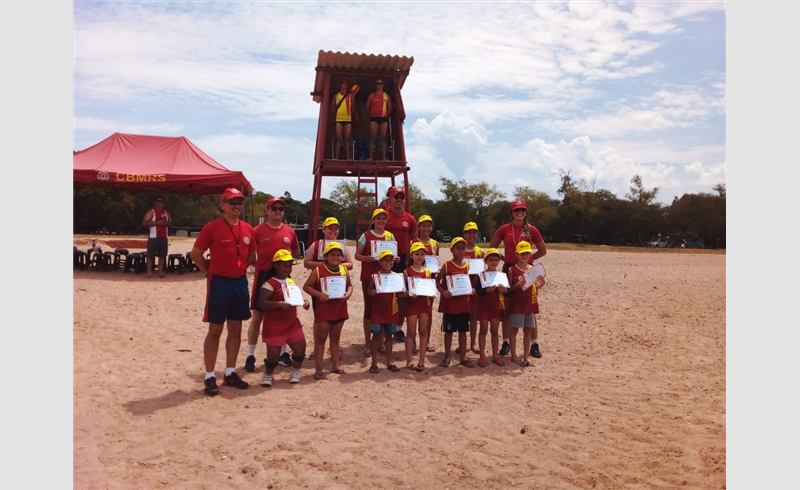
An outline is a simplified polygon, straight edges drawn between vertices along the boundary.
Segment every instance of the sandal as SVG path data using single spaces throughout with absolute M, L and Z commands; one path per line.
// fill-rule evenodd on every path
M 463 359 L 465 360 L 460 361 L 460 365 L 470 368 L 474 368 L 474 365 L 471 360 L 467 359 Z
M 501 357 L 497 356 L 492 359 L 492 362 L 499 366 L 504 366 L 505 364 L 505 362 Z
M 367 358 L 371 357 L 371 350 L 369 349 L 365 349 L 363 352 L 363 356 Z
M 414 364 L 407 364 L 406 369 L 410 370 L 414 370 L 415 368 Z
M 480 352 L 476 347 L 472 347 L 471 349 L 472 353 L 476 354 L 480 354 Z
M 397 372 L 400 370 L 396 365 L 392 364 L 388 366 L 387 365 L 387 369 L 392 372 Z
M 321 373 L 314 373 L 313 378 L 315 380 L 319 380 L 323 379 L 323 373 L 319 372 Z
M 339 368 L 340 369 L 331 370 L 330 373 L 340 375 L 346 374 L 346 373 L 343 369 Z
M 369 372 L 374 374 L 379 372 L 379 369 L 377 365 L 374 365 L 370 367 Z
M 487 365 L 487 361 L 485 357 L 481 357 L 477 362 L 477 365 L 481 367 L 486 367 Z
M 310 360 L 314 360 L 315 358 L 315 354 L 313 354 L 313 353 L 308 356 L 309 361 Z
M 519 365 L 523 367 L 528 367 L 532 366 L 532 363 L 529 361 L 520 359 L 518 362 Z
M 415 369 L 416 372 L 423 372 L 425 368 L 425 366 L 420 364 Z
M 439 365 L 441 367 L 445 367 L 445 368 L 449 367 L 450 363 L 450 359 L 449 358 L 445 358 Z
M 436 352 L 436 351 L 435 347 L 429 345 L 426 349 L 427 352 L 430 353 Z

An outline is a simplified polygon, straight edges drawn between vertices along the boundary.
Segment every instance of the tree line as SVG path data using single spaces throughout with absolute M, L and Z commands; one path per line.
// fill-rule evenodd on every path
M 528 221 L 539 229 L 547 242 L 569 241 L 576 236 L 587 243 L 618 246 L 643 246 L 657 234 L 702 241 L 706 248 L 725 248 L 726 220 L 725 184 L 717 184 L 710 193 L 685 194 L 668 205 L 655 202 L 660 188 L 645 189 L 641 176 L 636 175 L 631 180 L 629 191 L 623 199 L 607 190 L 592 190 L 583 179 L 574 179 L 568 171 L 561 171 L 557 199 L 527 186 L 516 187 L 510 197 L 485 182 L 473 183 L 440 178 L 441 199 L 435 201 L 427 198 L 415 184 L 409 186 L 411 209 L 416 218 L 426 213 L 433 218 L 437 235 L 460 236 L 464 224 L 470 221 L 476 222 L 485 241 L 489 241 L 496 228 L 511 220 L 510 201 L 523 198 L 528 204 Z M 141 219 L 153 204 L 156 193 L 134 194 L 111 190 L 73 186 L 73 227 L 75 233 L 90 233 L 144 234 Z M 162 193 L 166 209 L 170 212 L 177 227 L 198 228 L 220 215 L 218 195 L 190 196 Z M 343 238 L 355 239 L 356 207 L 358 192 L 355 180 L 338 182 L 328 197 L 320 199 L 320 217 L 336 216 L 342 224 Z M 302 225 L 308 223 L 311 203 L 293 199 L 289 191 L 282 194 L 286 204 L 286 223 Z M 274 195 L 258 191 L 246 203 L 243 218 L 255 226 L 264 215 L 264 203 Z M 362 204 L 374 206 L 374 200 Z

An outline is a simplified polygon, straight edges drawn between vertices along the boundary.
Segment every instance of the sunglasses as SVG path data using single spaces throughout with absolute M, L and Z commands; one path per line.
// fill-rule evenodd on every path
M 279 212 L 284 212 L 285 210 L 285 208 L 283 207 L 272 207 L 270 208 L 272 211 Z
M 376 82 L 376 85 L 384 85 L 384 83 L 382 82 Z
M 165 202 L 163 200 L 159 199 L 154 202 L 159 203 Z
M 403 195 L 399 195 L 395 196 L 395 199 L 398 200 L 404 200 L 405 198 L 405 196 Z
M 516 208 L 518 209 L 514 209 L 513 212 L 526 212 L 528 211 L 524 208 Z
M 245 203 L 243 201 L 235 200 L 237 201 L 230 200 L 226 202 L 232 206 L 241 206 Z

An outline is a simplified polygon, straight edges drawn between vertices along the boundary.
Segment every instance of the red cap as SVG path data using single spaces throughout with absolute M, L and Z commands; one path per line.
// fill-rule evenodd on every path
M 393 186 L 389 188 L 388 192 L 388 196 L 394 198 L 396 195 L 401 194 L 405 195 L 405 194 L 404 190 Z
M 279 202 L 285 206 L 285 202 L 283 198 L 278 197 L 274 197 L 270 199 L 269 199 L 266 204 L 267 207 L 271 207 L 273 203 Z
M 510 205 L 510 207 L 512 211 L 516 209 L 523 208 L 527 210 L 527 205 L 526 201 L 519 199 L 515 199 L 517 200 L 512 201 Z
M 239 199 L 244 200 L 244 196 L 242 192 L 235 188 L 228 188 L 222 193 L 221 197 L 221 201 L 225 202 L 234 199 Z

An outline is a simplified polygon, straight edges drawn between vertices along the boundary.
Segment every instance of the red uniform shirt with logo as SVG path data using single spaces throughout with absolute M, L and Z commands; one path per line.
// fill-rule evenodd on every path
M 314 316 L 315 322 L 332 321 L 345 320 L 349 318 L 347 303 L 344 299 L 340 298 L 336 299 L 329 299 L 325 303 L 315 298 L 314 305 Z M 341 265 L 338 266 L 338 271 L 332 271 L 327 266 L 323 265 L 315 268 L 312 273 L 316 278 L 314 288 L 322 292 L 322 279 L 328 277 L 347 277 L 347 271 L 345 267 Z
M 508 301 L 509 314 L 523 314 L 532 313 L 539 314 L 538 295 L 535 283 L 530 288 L 523 290 L 522 288 L 510 291 Z M 515 264 L 508 269 L 511 273 L 511 278 L 509 282 L 511 286 L 517 283 L 520 277 L 524 275 L 525 271 Z
M 168 235 L 168 227 L 165 225 L 154 225 L 149 227 L 149 238 L 166 238 Z M 167 211 L 163 209 L 162 210 L 150 209 L 153 213 L 153 217 L 151 218 L 151 222 L 154 222 L 168 219 L 168 215 Z
M 278 250 L 284 249 L 291 252 L 300 248 L 298 239 L 294 231 L 287 225 L 282 223 L 279 229 L 272 228 L 266 221 L 258 225 L 254 230 L 257 249 L 257 254 L 258 258 L 256 266 L 256 276 L 258 271 L 265 271 L 271 268 L 274 255 Z
M 416 315 L 423 313 L 432 314 L 432 310 L 433 298 L 425 296 L 408 296 L 405 301 L 405 308 L 404 312 L 406 317 Z M 424 266 L 422 271 L 417 271 L 412 268 L 414 267 L 409 266 L 404 270 L 405 279 L 407 285 L 409 277 L 417 278 L 430 279 L 431 277 L 431 273 L 429 269 Z
M 398 255 L 406 255 L 409 253 L 411 244 L 410 239 L 410 234 L 417 232 L 417 222 L 413 215 L 404 210 L 401 215 L 396 215 L 392 210 L 388 210 L 388 218 L 385 229 L 393 234 L 398 244 Z
M 471 309 L 470 302 L 471 295 L 462 295 L 449 298 L 441 297 L 438 312 L 452 314 L 470 313 Z M 465 262 L 463 266 L 457 266 L 452 260 L 445 263 L 439 272 L 445 276 L 461 274 L 468 274 L 469 270 L 468 263 Z M 445 285 L 447 279 L 445 277 Z
M 543 241 L 542 235 L 535 226 L 529 225 L 527 232 L 521 227 L 514 226 L 513 223 L 508 223 L 499 227 L 495 234 L 495 238 L 500 238 L 501 242 L 504 246 L 504 262 L 507 264 L 516 264 L 516 245 L 521 241 L 526 241 L 533 246 L 534 243 Z M 533 253 L 528 263 L 533 265 Z
M 383 236 L 376 236 L 371 229 L 362 234 L 363 242 L 365 246 L 363 250 L 363 255 L 372 255 L 372 247 L 371 242 L 376 241 L 392 241 L 396 239 L 393 234 L 387 231 L 385 231 Z M 372 262 L 362 262 L 360 277 L 362 283 L 368 284 L 368 282 L 364 282 L 370 280 L 373 274 L 377 273 L 381 270 L 379 262 L 377 260 Z
M 289 334 L 297 329 L 302 329 L 302 326 L 297 315 L 297 307 L 293 306 L 286 310 L 279 308 L 264 309 L 264 319 L 262 339 L 265 343 L 268 338 Z M 277 279 L 273 277 L 266 281 L 262 287 L 264 289 L 273 290 L 270 301 L 284 301 L 284 297 L 281 280 Z M 291 284 L 295 284 L 291 278 L 288 278 L 284 281 Z
M 376 293 L 372 300 L 370 323 L 375 324 L 391 324 L 400 325 L 399 307 L 395 293 Z M 395 275 L 395 272 L 390 273 Z
M 505 306 L 504 295 L 497 289 L 492 292 L 478 295 L 476 316 L 478 320 L 502 319 L 505 315 Z M 477 278 L 476 290 L 483 287 L 480 286 L 480 278 Z
M 238 278 L 244 276 L 247 270 L 247 260 L 249 252 L 257 250 L 251 225 L 241 220 L 235 225 L 231 225 L 223 218 L 219 218 L 206 224 L 201 230 L 195 242 L 194 247 L 204 251 L 209 250 L 211 258 L 208 271 L 209 275 L 219 276 L 231 278 Z

